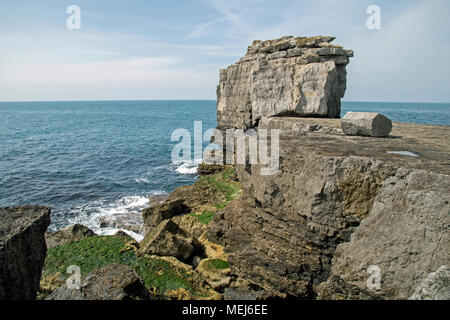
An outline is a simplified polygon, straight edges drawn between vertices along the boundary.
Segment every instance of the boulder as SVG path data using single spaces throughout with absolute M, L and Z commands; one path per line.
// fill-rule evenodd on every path
M 142 215 L 143 219 L 146 230 L 146 232 L 150 232 L 160 224 L 164 220 L 169 219 L 177 215 L 180 215 L 189 212 L 189 208 L 184 204 L 185 199 L 181 198 L 177 198 L 173 199 L 168 199 L 162 203 L 153 205 L 142 210 Z
M 44 235 L 47 228 L 50 223 L 51 208 L 43 206 L 34 206 L 29 205 L 23 206 L 0 208 L 0 300 L 36 300 L 41 274 L 47 250 Z
M 66 284 L 62 285 L 46 298 L 46 300 L 149 300 L 150 295 L 143 281 L 134 270 L 127 266 L 119 264 L 111 264 L 102 268 L 95 270 L 88 275 L 83 281 L 80 289 L 74 289 L 68 288 Z
M 78 224 L 70 226 L 53 233 L 47 233 L 45 236 L 47 247 L 49 249 L 53 247 L 73 242 L 78 241 L 84 238 L 94 236 L 96 235 L 92 230 L 85 226 Z
M 450 269 L 447 265 L 443 265 L 435 272 L 430 273 L 426 279 L 417 287 L 413 295 L 408 299 L 413 300 L 450 300 Z
M 349 112 L 341 119 L 341 124 L 343 132 L 347 135 L 353 136 L 357 135 L 361 136 L 380 137 L 385 137 L 389 135 L 392 129 L 392 121 L 383 115 L 378 113 L 366 112 Z
M 143 254 L 163 256 L 172 256 L 182 261 L 186 261 L 193 256 L 194 253 L 199 249 L 200 245 L 196 239 L 191 235 L 180 229 L 177 224 L 170 220 L 164 220 L 157 228 L 147 234 L 144 239 L 140 244 L 140 253 Z

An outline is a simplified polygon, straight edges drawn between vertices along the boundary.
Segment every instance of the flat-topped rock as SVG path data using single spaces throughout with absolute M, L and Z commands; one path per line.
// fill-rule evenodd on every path
M 47 228 L 50 223 L 50 208 L 43 206 L 19 206 L 13 207 L 0 208 L 0 300 L 35 300 L 36 298 L 45 257 L 47 251 L 44 235 Z
M 392 129 L 392 123 L 390 119 L 383 115 L 378 113 L 370 112 L 347 112 L 345 116 L 342 119 L 341 124 L 343 132 L 347 135 L 354 135 L 377 137 L 384 137 L 388 136 Z
M 341 120 L 335 119 L 288 117 L 275 117 L 261 120 L 259 128 L 268 129 L 280 129 L 280 142 L 287 153 L 295 154 L 299 148 L 307 149 L 312 151 L 335 156 L 365 157 L 383 161 L 392 165 L 415 169 L 422 169 L 439 173 L 450 174 L 450 126 L 413 124 L 401 122 L 394 122 L 390 136 L 386 138 L 380 138 L 357 136 L 346 136 L 341 129 Z M 408 156 L 409 152 L 417 156 Z
M 234 64 L 225 69 L 220 71 L 220 80 L 217 90 L 217 102 L 218 128 L 223 129 L 231 128 L 246 129 L 257 126 L 261 118 L 280 115 L 312 116 L 330 118 L 339 118 L 341 109 L 341 99 L 344 95 L 346 88 L 346 66 L 353 55 L 353 51 L 345 50 L 340 46 L 330 44 L 334 37 L 319 36 L 310 38 L 296 37 L 284 37 L 279 39 L 264 41 L 256 41 L 250 46 L 246 56 Z

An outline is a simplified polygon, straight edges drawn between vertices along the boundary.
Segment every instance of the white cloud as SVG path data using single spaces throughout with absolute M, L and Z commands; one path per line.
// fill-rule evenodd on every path
M 44 100 L 48 99 L 65 100 L 76 99 L 81 92 L 83 99 L 169 99 L 175 97 L 197 98 L 208 97 L 207 92 L 213 93 L 217 80 L 216 72 L 197 71 L 186 66 L 180 67 L 177 59 L 163 57 L 151 57 L 147 58 L 136 58 L 123 60 L 68 64 L 37 64 L 9 66 L 0 66 L 0 72 L 3 76 L 0 80 L 0 100 Z M 213 98 L 212 93 L 209 97 Z

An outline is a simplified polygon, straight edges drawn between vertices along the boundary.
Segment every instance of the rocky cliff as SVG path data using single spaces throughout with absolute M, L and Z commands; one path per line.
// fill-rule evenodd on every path
M 292 115 L 339 118 L 341 109 L 340 101 L 346 91 L 346 66 L 353 55 L 352 50 L 344 50 L 341 46 L 332 44 L 334 37 L 319 36 L 310 38 L 300 37 L 284 37 L 279 39 L 266 41 L 255 41 L 248 49 L 246 56 L 233 65 L 220 71 L 220 80 L 217 90 L 217 101 L 218 127 L 246 129 L 256 126 L 261 117 L 268 116 L 284 115 L 288 114 Z
M 297 38 L 287 37 L 280 39 L 253 43 L 246 56 L 237 63 L 220 72 L 220 82 L 218 88 L 217 116 L 219 129 L 280 129 L 280 168 L 276 175 L 260 176 L 260 166 L 256 164 L 237 165 L 237 176 L 243 187 L 243 195 L 218 212 L 209 226 L 212 239 L 223 244 L 233 273 L 275 295 L 285 297 L 332 299 L 405 299 L 412 295 L 417 286 L 440 267 L 449 263 L 449 198 L 450 190 L 449 161 L 449 128 L 445 126 L 428 126 L 394 123 L 391 136 L 384 138 L 346 136 L 341 129 L 341 121 L 337 119 L 340 115 L 340 99 L 345 91 L 345 67 L 352 52 L 330 44 L 332 37 Z M 367 269 L 374 265 L 380 272 L 380 287 L 374 290 L 367 283 L 371 275 Z

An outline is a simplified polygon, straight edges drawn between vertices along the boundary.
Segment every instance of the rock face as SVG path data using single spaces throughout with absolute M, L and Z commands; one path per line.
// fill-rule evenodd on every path
M 111 264 L 107 266 L 96 270 L 89 274 L 84 280 L 80 289 L 71 289 L 65 284 L 54 291 L 46 300 L 148 300 L 151 296 L 146 288 L 143 280 L 138 276 L 134 270 L 127 266 L 116 264 Z
M 218 129 L 232 128 L 247 129 L 256 126 L 261 117 L 284 115 L 288 114 L 292 115 L 339 118 L 341 109 L 341 99 L 344 95 L 346 88 L 346 66 L 353 55 L 352 51 L 343 49 L 338 45 L 334 45 L 330 43 L 335 38 L 318 36 L 310 38 L 292 37 L 284 37 L 279 39 L 266 41 L 255 41 L 248 49 L 246 56 L 232 66 L 220 71 L 220 80 L 217 90 Z
M 392 129 L 392 121 L 383 115 L 378 113 L 364 112 L 348 112 L 342 119 L 341 123 L 343 132 L 347 135 L 356 135 L 365 136 L 380 137 L 384 137 L 388 136 Z
M 50 223 L 50 215 L 51 211 L 49 207 L 37 206 L 20 206 L 8 208 L 0 208 L 0 300 L 34 300 L 36 297 L 47 248 L 46 245 L 44 235 L 47 228 Z
M 432 272 L 416 289 L 413 295 L 408 299 L 413 300 L 450 300 L 450 268 L 446 265 L 439 268 L 436 272 Z
M 45 235 L 47 247 L 49 249 L 53 247 L 80 240 L 86 237 L 96 236 L 92 230 L 82 225 L 76 224 L 60 230 L 54 233 L 49 233 Z
M 369 137 L 343 135 L 338 119 L 284 118 L 262 118 L 258 125 L 267 128 L 280 127 L 280 167 L 277 175 L 261 176 L 259 165 L 237 166 L 237 174 L 244 191 L 244 197 L 234 201 L 216 215 L 209 226 L 212 239 L 224 243 L 232 273 L 278 296 L 292 296 L 304 298 L 341 299 L 406 299 L 428 274 L 449 261 L 445 248 L 449 248 L 448 239 L 449 211 L 448 202 L 450 175 L 448 164 L 448 127 L 396 124 L 392 133 L 397 139 L 376 139 Z M 366 270 L 372 264 L 381 268 L 382 280 L 380 292 L 372 292 L 365 286 L 369 275 Z M 387 153 L 391 150 L 408 150 L 420 156 L 415 158 Z
M 379 267 L 382 281 L 382 289 L 385 298 L 392 299 L 396 298 L 407 299 L 424 278 L 431 272 L 450 261 L 449 251 L 450 245 L 450 235 L 449 231 L 450 219 L 449 214 L 450 210 L 449 201 L 450 181 L 448 176 L 420 170 L 410 171 L 403 169 L 399 169 L 396 175 L 385 180 L 368 216 L 352 236 L 350 242 L 341 244 L 337 249 L 333 262 L 332 274 L 340 277 L 348 284 L 357 286 L 362 289 L 367 288 L 366 282 L 368 278 L 367 268 L 372 265 Z

